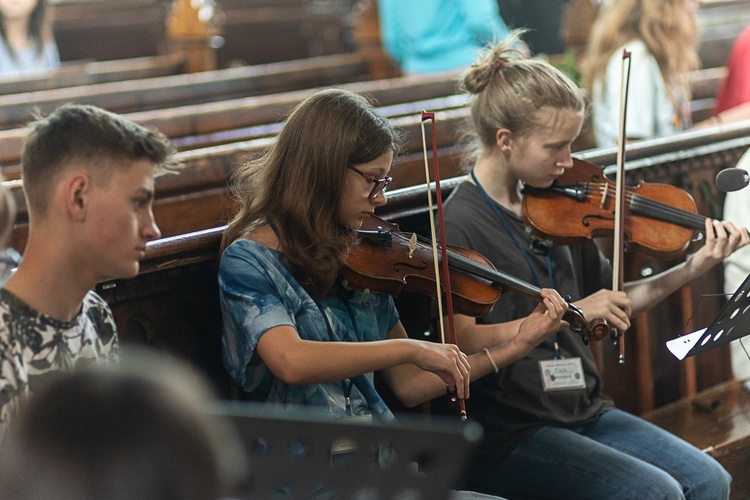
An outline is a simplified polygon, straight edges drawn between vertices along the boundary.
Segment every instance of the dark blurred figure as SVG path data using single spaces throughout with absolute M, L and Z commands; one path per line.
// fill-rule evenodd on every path
M 559 54 L 565 52 L 565 46 L 559 35 L 560 23 L 567 0 L 498 0 L 500 13 L 507 25 L 516 28 L 528 28 L 528 32 L 524 34 L 523 39 L 529 47 L 532 53 Z
M 202 411 L 212 396 L 201 376 L 190 367 L 157 355 L 138 352 L 131 362 L 123 352 L 123 369 L 101 368 L 60 374 L 31 396 L 11 428 L 0 452 L 0 497 L 4 500 L 26 500 L 48 498 L 63 500 L 192 500 L 208 500 L 230 495 L 247 469 L 247 463 L 231 426 Z

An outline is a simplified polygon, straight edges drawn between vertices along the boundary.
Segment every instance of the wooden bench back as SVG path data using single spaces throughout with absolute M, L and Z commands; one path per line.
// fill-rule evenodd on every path
M 119 0 L 115 2 L 79 1 L 56 3 L 50 10 L 53 21 L 53 33 L 63 61 L 92 60 L 101 61 L 160 55 L 165 42 L 165 24 L 170 2 L 149 0 Z
M 216 50 L 218 67 L 225 67 L 236 64 L 258 64 L 349 52 L 358 50 L 353 41 L 351 21 L 351 2 L 288 0 L 224 0 L 218 3 L 224 17 L 220 30 L 225 43 Z
M 703 2 L 698 13 L 698 23 L 701 30 L 701 44 L 699 48 L 699 55 L 703 68 L 726 66 L 732 44 L 744 27 L 750 24 L 750 4 L 743 0 L 717 0 L 719 1 Z
M 350 31 L 349 7 L 340 2 L 311 2 L 303 0 L 279 0 L 273 3 L 262 0 L 243 0 L 239 2 L 217 2 L 221 19 L 217 20 L 224 45 L 214 48 L 217 67 L 223 68 L 239 64 L 252 65 L 355 51 Z M 174 5 L 186 0 L 130 0 L 106 1 L 74 0 L 56 3 L 52 10 L 54 33 L 63 61 L 84 60 L 110 60 L 159 55 L 169 52 L 170 35 L 167 22 Z
M 262 135 L 273 135 L 273 127 L 280 121 L 301 101 L 319 89 L 315 85 L 308 87 L 303 85 L 300 89 L 192 105 L 180 105 L 175 102 L 172 107 L 124 114 L 129 118 L 146 126 L 156 128 L 178 143 L 183 150 L 200 147 L 210 142 L 235 142 L 239 140 L 233 132 L 238 129 L 262 127 L 239 132 L 247 137 Z M 392 79 L 339 84 L 335 86 L 362 93 L 372 98 L 381 106 L 403 105 L 420 102 L 424 100 L 453 95 L 456 89 L 455 73 L 447 73 L 442 75 L 401 77 Z M 323 86 L 334 86 L 333 80 L 344 78 L 336 72 L 342 61 L 361 61 L 358 55 L 324 57 L 311 62 L 298 61 L 274 64 L 266 68 L 274 75 L 270 81 L 301 70 L 296 78 L 303 79 L 306 72 L 316 72 L 315 62 L 319 63 L 318 69 L 325 68 L 329 82 Z M 26 132 L 22 127 L 0 131 L 0 164 L 6 177 L 12 177 L 6 170 L 19 162 L 21 145 Z M 16 114 L 32 113 L 32 108 L 24 104 L 17 108 L 0 109 L 0 122 L 3 113 Z M 260 71 L 256 75 L 257 83 L 264 85 L 270 80 Z M 23 100 L 20 94 L 6 97 L 15 101 Z M 127 82 L 135 93 L 139 82 Z M 201 77 L 205 82 L 209 82 L 210 78 Z M 0 104 L 5 99 L 0 95 Z M 223 135 L 225 139 L 214 139 Z M 270 125 L 271 131 L 264 130 Z M 182 75 L 192 77 L 196 75 Z
M 221 101 L 274 92 L 280 92 L 363 80 L 368 76 L 365 58 L 358 54 L 341 54 L 312 59 L 292 61 L 247 67 L 231 68 L 213 71 L 107 83 L 0 96 L 0 128 L 7 129 L 20 126 L 29 120 L 36 110 L 47 114 L 63 103 L 74 102 L 99 106 L 114 112 L 123 113 Z
M 184 72 L 184 60 L 181 56 L 169 55 L 161 55 L 104 61 L 85 61 L 66 63 L 59 68 L 17 79 L 0 79 L 0 95 L 13 94 L 113 82 L 175 75 Z

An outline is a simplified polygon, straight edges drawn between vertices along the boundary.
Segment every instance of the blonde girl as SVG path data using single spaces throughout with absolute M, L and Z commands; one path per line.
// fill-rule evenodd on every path
M 701 0 L 614 0 L 604 4 L 593 27 L 583 68 L 584 85 L 591 98 L 594 130 L 598 147 L 616 145 L 618 131 L 623 48 L 631 52 L 631 66 L 626 139 L 640 139 L 665 135 L 691 127 L 689 73 L 699 67 L 698 46 L 700 37 L 695 16 Z
M 544 61 L 523 58 L 512 48 L 514 37 L 490 48 L 472 67 L 460 83 L 471 96 L 470 152 L 471 172 L 445 202 L 446 243 L 471 248 L 488 258 L 498 269 L 541 287 L 555 288 L 579 306 L 587 318 L 604 318 L 619 330 L 628 330 L 631 316 L 656 303 L 683 284 L 699 276 L 749 240 L 732 225 L 713 221 L 706 225 L 706 245 L 682 264 L 651 278 L 625 284 L 625 291 L 611 291 L 611 268 L 595 243 L 578 246 L 559 245 L 537 240 L 527 231 L 522 219 L 523 185 L 545 189 L 573 165 L 570 149 L 584 122 L 585 104 L 580 91 L 567 77 Z M 522 359 L 472 383 L 472 398 L 467 401 L 467 411 L 485 427 L 485 440 L 468 472 L 470 489 L 500 496 L 531 498 L 727 498 L 730 477 L 715 460 L 673 435 L 617 408 L 602 390 L 602 380 L 590 348 L 567 327 L 552 334 Z M 475 353 L 496 342 L 502 326 L 525 317 L 536 305 L 520 295 L 506 294 L 485 318 L 460 317 L 455 321 L 459 346 L 466 353 Z

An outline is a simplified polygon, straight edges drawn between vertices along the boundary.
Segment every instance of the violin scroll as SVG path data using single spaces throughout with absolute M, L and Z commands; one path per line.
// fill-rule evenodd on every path
M 595 318 L 590 322 L 589 327 L 592 333 L 592 337 L 599 340 L 612 335 L 613 330 L 610 326 L 607 320 L 603 318 Z
M 568 311 L 564 314 L 563 319 L 569 323 L 571 330 L 581 336 L 585 344 L 589 344 L 589 339 L 598 341 L 611 334 L 610 327 L 607 321 L 602 318 L 597 318 L 588 323 L 580 308 L 571 303 L 571 298 L 566 295 L 565 299 L 568 304 Z

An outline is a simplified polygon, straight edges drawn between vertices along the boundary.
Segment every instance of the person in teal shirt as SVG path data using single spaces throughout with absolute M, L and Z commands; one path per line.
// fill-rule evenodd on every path
M 396 62 L 404 73 L 436 73 L 466 68 L 476 60 L 478 49 L 494 41 L 505 38 L 509 31 L 499 13 L 497 0 L 379 0 L 378 9 L 382 44 L 388 56 Z

